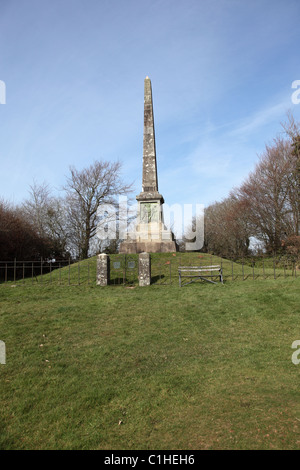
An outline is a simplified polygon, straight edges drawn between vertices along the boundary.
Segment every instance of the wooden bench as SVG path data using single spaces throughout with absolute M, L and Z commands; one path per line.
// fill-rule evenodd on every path
M 222 270 L 221 266 L 217 265 L 210 266 L 179 266 L 178 270 L 179 274 L 179 286 L 181 287 L 188 284 L 193 282 L 198 279 L 213 283 L 213 284 L 217 284 L 216 280 L 212 280 L 212 278 L 219 278 L 219 280 L 223 285 L 223 279 Z M 190 278 L 190 281 L 182 285 L 182 277 Z

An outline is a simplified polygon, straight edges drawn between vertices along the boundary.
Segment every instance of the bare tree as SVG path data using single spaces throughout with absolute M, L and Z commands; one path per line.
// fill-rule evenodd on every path
M 250 240 L 250 230 L 246 212 L 243 202 L 239 201 L 233 193 L 231 195 L 220 202 L 216 202 L 205 208 L 204 215 L 204 243 L 201 251 L 207 252 L 218 255 L 230 258 L 235 258 L 248 255 Z M 190 229 L 187 230 L 184 241 L 190 239 L 195 232 L 196 223 L 201 224 L 203 221 L 196 221 L 194 217 Z
M 242 202 L 238 200 L 232 193 L 231 195 L 220 202 L 215 203 L 206 208 L 205 212 L 204 233 L 204 249 L 209 252 L 230 258 L 235 258 L 243 256 L 247 256 L 249 248 L 249 243 L 250 231 L 245 208 Z
M 26 218 L 27 218 L 28 222 L 34 225 L 35 229 L 39 235 L 44 236 L 47 234 L 47 212 L 49 207 L 51 206 L 50 199 L 51 190 L 47 183 L 38 184 L 35 180 L 29 188 L 29 197 L 25 200 L 20 208 Z
M 124 183 L 120 176 L 121 170 L 121 162 L 112 163 L 105 161 L 96 161 L 88 167 L 80 171 L 71 166 L 70 173 L 64 188 L 66 192 L 67 210 L 70 232 L 73 238 L 73 243 L 76 248 L 78 257 L 82 259 L 87 258 L 89 254 L 90 242 L 96 233 L 100 218 L 98 212 L 99 207 L 103 204 L 108 204 L 112 206 L 117 206 L 117 196 L 126 195 L 131 191 L 131 184 Z
M 263 241 L 267 249 L 273 253 L 281 249 L 283 239 L 295 232 L 297 223 L 295 219 L 296 208 L 293 213 L 294 198 L 297 198 L 298 189 L 293 176 L 295 173 L 295 159 L 291 158 L 292 154 L 291 142 L 281 138 L 276 138 L 272 145 L 266 146 L 265 152 L 261 155 L 260 160 L 255 169 L 237 191 L 237 196 L 247 209 L 248 218 L 252 228 L 252 235 Z
M 0 201 L 0 259 L 9 261 L 15 258 L 28 259 L 35 259 L 44 256 L 48 253 L 50 248 L 48 239 L 39 235 L 32 225 L 28 221 L 21 211 L 9 204 L 3 201 Z
M 51 252 L 52 256 L 64 257 L 68 255 L 68 243 L 69 235 L 67 231 L 67 223 L 65 206 L 65 202 L 63 198 L 55 197 L 52 194 L 51 188 L 45 183 L 39 184 L 34 181 L 29 190 L 29 197 L 23 203 L 19 210 L 38 234 L 40 236 L 49 240 L 49 246 L 51 246 Z
M 291 222 L 289 232 L 296 236 L 300 236 L 300 123 L 296 123 L 292 114 L 288 112 L 288 118 L 287 122 L 282 124 L 286 135 L 290 143 L 291 147 L 290 157 L 291 161 L 291 166 L 290 164 L 291 171 L 289 175 L 289 198 L 291 209 Z

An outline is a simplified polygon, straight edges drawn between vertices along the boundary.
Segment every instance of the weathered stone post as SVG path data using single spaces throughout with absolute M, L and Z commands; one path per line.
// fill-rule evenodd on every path
M 139 286 L 146 286 L 150 285 L 151 281 L 151 261 L 150 254 L 145 252 L 139 254 Z
M 109 284 L 110 278 L 110 259 L 108 255 L 103 253 L 98 255 L 97 262 L 97 279 L 96 284 L 101 286 L 105 286 Z

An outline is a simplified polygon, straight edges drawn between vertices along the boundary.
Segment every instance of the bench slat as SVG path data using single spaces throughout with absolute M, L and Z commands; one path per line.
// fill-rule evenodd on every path
M 190 267 L 179 267 L 178 270 L 181 271 L 218 271 L 221 269 L 220 266 L 210 266 L 206 267 L 202 266 L 200 267 L 192 266 Z
M 219 277 L 220 281 L 223 285 L 223 280 L 222 269 L 220 265 L 212 265 L 210 266 L 178 266 L 180 288 L 181 286 L 181 278 L 196 278 L 204 280 L 208 282 L 217 283 L 206 278 L 210 278 Z M 219 274 L 212 274 L 213 270 Z M 183 285 L 189 284 L 192 280 L 189 282 Z M 210 272 L 211 274 L 204 274 Z

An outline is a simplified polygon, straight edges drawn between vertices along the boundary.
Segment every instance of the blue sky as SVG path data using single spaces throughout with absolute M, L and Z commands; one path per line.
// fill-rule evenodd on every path
M 141 192 L 142 164 L 144 77 L 151 77 L 153 93 L 159 189 L 168 204 L 183 203 L 208 204 L 227 196 L 232 187 L 239 185 L 253 168 L 265 146 L 278 134 L 289 110 L 300 120 L 300 104 L 292 104 L 292 82 L 300 79 L 299 41 L 300 0 L 151 0 L 0 0 L 0 79 L 6 84 L 6 104 L 0 104 L 0 197 L 17 204 L 27 197 L 30 183 L 46 181 L 58 194 L 71 165 L 81 169 L 98 159 L 123 162 L 123 179 L 134 182 L 134 194 Z

